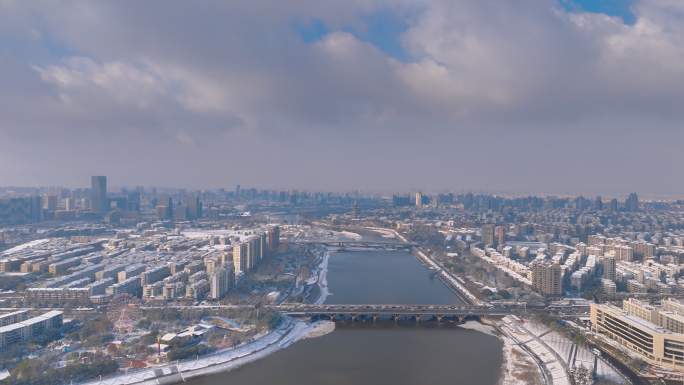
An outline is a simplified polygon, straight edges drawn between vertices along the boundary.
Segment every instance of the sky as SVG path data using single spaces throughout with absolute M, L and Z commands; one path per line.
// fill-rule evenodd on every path
M 116 1 L 44 1 L 0 0 L 0 186 L 88 186 L 90 175 L 107 175 L 112 186 L 152 185 L 197 188 L 247 186 L 334 191 L 475 191 L 566 194 L 579 193 L 623 194 L 633 191 L 647 194 L 680 195 L 684 189 L 680 165 L 684 164 L 684 2 L 680 0 L 392 0 L 198 1 L 152 0 L 132 3 Z

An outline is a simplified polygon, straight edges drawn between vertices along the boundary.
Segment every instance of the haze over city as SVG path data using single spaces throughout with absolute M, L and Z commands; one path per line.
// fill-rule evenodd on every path
M 0 0 L 0 385 L 361 385 L 680 385 L 684 383 L 684 179 L 680 177 L 684 153 L 684 0 L 296 0 L 230 1 Z
M 0 165 L 2 185 L 82 185 L 83 175 L 107 174 L 122 185 L 151 185 L 206 188 L 238 183 L 267 187 L 347 191 L 358 189 L 385 192 L 416 189 L 556 193 L 596 193 L 625 195 L 629 192 L 678 195 L 684 186 L 675 166 L 684 162 L 682 121 L 684 92 L 682 3 L 667 0 L 623 1 L 526 0 L 507 3 L 472 0 L 444 1 L 355 1 L 337 2 L 302 1 L 286 4 L 280 1 L 189 4 L 177 1 L 149 1 L 133 6 L 115 1 L 81 2 L 4 1 L 0 3 L 0 115 Z

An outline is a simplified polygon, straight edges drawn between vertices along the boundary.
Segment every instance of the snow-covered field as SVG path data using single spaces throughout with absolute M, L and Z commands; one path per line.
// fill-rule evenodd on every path
M 45 243 L 49 241 L 49 239 L 37 239 L 39 240 L 35 240 L 21 244 L 6 250 L 1 253 L 0 254 L 1 255 L 9 255 L 20 251 L 29 248 L 35 247 Z
M 396 238 L 395 232 L 392 230 L 382 228 L 372 227 L 367 227 L 368 229 L 380 234 L 383 238 L 394 239 Z
M 314 272 L 312 273 L 312 277 L 316 277 L 316 282 L 319 287 L 320 291 L 319 299 L 318 297 L 314 303 L 315 304 L 323 304 L 331 293 L 328 288 L 327 278 L 328 268 L 328 264 L 330 256 L 330 252 L 326 250 L 322 257 L 321 261 Z
M 250 342 L 234 348 L 222 350 L 195 360 L 183 361 L 179 363 L 145 369 L 125 374 L 88 382 L 83 384 L 91 385 L 143 384 L 147 385 L 158 384 L 157 377 L 177 376 L 177 381 L 184 381 L 190 378 L 231 370 L 269 355 L 279 350 L 283 349 L 304 338 L 324 335 L 335 329 L 327 324 L 330 321 L 308 322 L 287 318 L 278 328 Z
M 568 367 L 578 367 L 582 366 L 592 371 L 594 363 L 594 355 L 588 348 L 576 344 L 557 332 L 551 331 L 544 325 L 532 322 L 525 322 L 525 327 L 537 336 L 544 335 L 540 337 L 545 344 L 555 351 L 557 355 L 561 357 Z M 599 359 L 597 363 L 597 379 L 610 381 L 616 383 L 625 383 L 623 377 L 610 364 L 603 360 Z

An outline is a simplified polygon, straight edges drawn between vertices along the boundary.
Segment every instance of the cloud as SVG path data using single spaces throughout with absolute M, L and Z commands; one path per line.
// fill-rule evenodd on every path
M 132 148 L 133 159 L 118 159 L 128 170 L 141 159 L 157 159 L 179 168 L 151 183 L 213 184 L 218 173 L 227 179 L 306 187 L 397 189 L 422 184 L 435 188 L 526 189 L 549 191 L 588 190 L 593 186 L 620 191 L 644 187 L 611 173 L 617 159 L 636 148 L 659 156 L 639 158 L 634 172 L 649 174 L 648 190 L 669 192 L 684 186 L 670 184 L 673 171 L 658 164 L 684 161 L 671 139 L 660 145 L 653 137 L 680 138 L 684 106 L 684 4 L 675 0 L 641 0 L 631 6 L 635 21 L 626 24 L 619 16 L 568 10 L 556 1 L 523 0 L 512 3 L 476 0 L 388 1 L 356 1 L 341 4 L 314 1 L 282 2 L 185 3 L 149 1 L 130 8 L 113 1 L 59 3 L 0 2 L 0 53 L 0 94 L 1 132 L 13 148 L 38 148 L 50 159 L 64 159 L 85 173 L 83 148 L 96 147 L 114 153 L 123 142 Z M 577 167 L 576 155 L 590 139 L 605 143 L 590 170 L 573 171 L 574 182 L 556 172 Z M 38 177 L 59 183 L 58 174 L 39 171 L 31 181 L 22 172 L 4 169 L 0 178 L 38 184 Z M 512 158 L 523 168 L 535 167 L 544 180 L 518 169 L 506 170 L 491 165 L 509 164 Z M 395 163 L 417 179 L 409 184 L 386 170 Z M 286 179 L 268 164 L 275 161 L 298 166 Z M 383 35 L 376 15 L 391 15 L 395 27 Z M 301 26 L 316 25 L 316 38 L 303 38 Z M 88 159 L 117 173 L 108 159 Z M 144 169 L 127 176 L 145 182 Z M 55 146 L 75 149 L 68 154 L 54 150 Z M 188 175 L 200 168 L 211 176 Z M 452 171 L 452 162 L 460 164 L 466 170 Z M 322 157 L 307 162 L 307 153 Z M 449 173 L 434 167 L 449 164 Z M 350 176 L 348 163 L 359 172 Z

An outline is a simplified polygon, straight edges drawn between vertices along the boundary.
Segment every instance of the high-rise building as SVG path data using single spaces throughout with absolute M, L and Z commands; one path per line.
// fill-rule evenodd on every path
M 158 217 L 163 220 L 166 219 L 172 219 L 174 212 L 174 206 L 172 198 L 168 196 L 164 195 L 165 196 L 160 197 L 157 203 L 156 210 Z
M 214 272 L 211 274 L 210 281 L 210 298 L 217 300 L 223 298 L 229 290 L 233 287 L 234 283 L 234 275 L 233 271 L 232 266 L 228 265 L 224 265 L 216 268 Z
M 502 226 L 496 226 L 495 228 L 495 232 L 496 242 L 497 246 L 502 246 L 505 244 L 506 226 L 500 225 Z
M 268 245 L 269 253 L 272 253 L 279 249 L 280 242 L 280 227 L 278 226 L 273 226 L 268 229 Z
M 602 259 L 603 273 L 603 277 L 612 281 L 615 281 L 616 277 L 616 262 L 615 257 L 611 256 L 604 256 Z
M 248 253 L 247 244 L 242 242 L 234 245 L 233 248 L 233 260 L 234 270 L 236 274 L 244 272 L 248 270 L 248 266 L 247 261 L 248 257 L 247 255 Z
M 617 199 L 616 198 L 612 198 L 609 204 L 609 210 L 613 212 L 617 212 L 619 208 L 619 203 Z
M 48 194 L 43 196 L 43 209 L 50 211 L 55 211 L 57 208 L 58 197 L 55 195 Z
M 184 221 L 188 219 L 189 219 L 188 210 L 187 206 L 182 203 L 180 203 L 175 206 L 174 210 L 173 215 L 174 220 L 179 221 Z
M 625 202 L 625 209 L 628 211 L 638 211 L 639 209 L 639 201 L 638 197 L 636 193 L 630 193 L 628 197 Z
M 546 296 L 560 296 L 562 293 L 562 270 L 560 264 L 538 261 L 531 264 L 532 270 L 532 283 L 534 288 L 542 294 Z
M 423 204 L 423 196 L 422 192 L 416 192 L 415 197 L 415 206 L 420 208 Z
M 192 195 L 186 204 L 187 208 L 188 219 L 198 219 L 202 217 L 202 204 L 198 195 Z
M 482 228 L 482 240 L 485 246 L 493 246 L 495 241 L 495 225 L 493 224 L 485 224 Z
M 106 176 L 91 176 L 91 207 L 93 212 L 104 215 L 109 211 L 109 203 L 107 197 L 107 180 Z
M 260 255 L 259 255 L 257 260 L 260 261 L 265 257 L 267 257 L 269 252 L 268 245 L 268 237 L 267 233 L 263 233 L 259 235 L 259 245 Z
M 68 197 L 64 199 L 64 209 L 68 211 L 70 211 L 75 210 L 76 206 L 75 203 L 75 199 L 72 197 Z
M 0 224 L 15 224 L 37 222 L 42 219 L 42 204 L 40 196 L 31 196 L 33 197 L 10 198 L 0 199 Z

